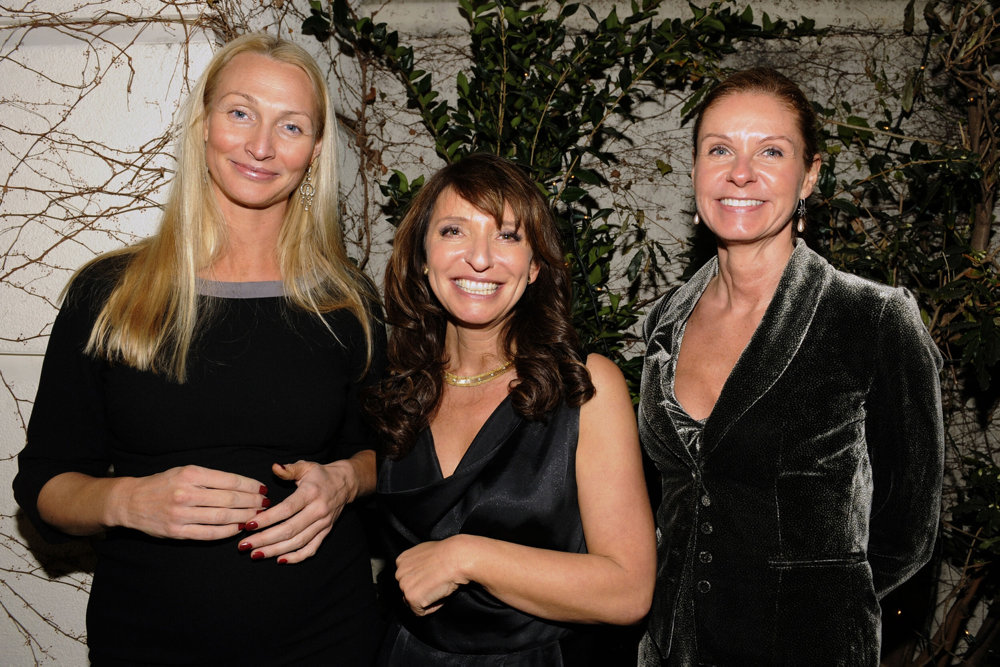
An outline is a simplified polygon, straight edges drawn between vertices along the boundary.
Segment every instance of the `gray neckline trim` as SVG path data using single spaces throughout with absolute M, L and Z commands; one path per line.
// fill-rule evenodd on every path
M 241 299 L 281 297 L 285 295 L 283 282 L 279 280 L 271 281 L 241 282 L 226 282 L 209 280 L 197 278 L 197 292 L 201 295 L 222 298 Z

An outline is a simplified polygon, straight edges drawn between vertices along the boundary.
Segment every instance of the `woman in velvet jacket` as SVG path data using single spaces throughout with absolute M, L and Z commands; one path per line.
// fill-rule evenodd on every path
M 640 648 L 640 665 L 878 665 L 880 646 L 880 598 L 915 572 L 930 556 L 938 521 L 944 446 L 939 381 L 941 358 L 909 293 L 837 271 L 795 236 L 804 230 L 804 202 L 814 187 L 820 167 L 813 110 L 798 87 L 775 70 L 759 68 L 736 73 L 707 95 L 695 122 L 692 179 L 699 218 L 717 238 L 717 255 L 685 284 L 656 303 L 645 324 L 647 347 L 638 420 L 643 445 L 661 475 L 663 496 L 657 512 L 659 570 L 649 625 Z

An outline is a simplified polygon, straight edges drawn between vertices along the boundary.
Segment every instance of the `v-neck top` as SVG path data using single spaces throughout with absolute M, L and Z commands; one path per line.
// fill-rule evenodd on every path
M 542 421 L 530 421 L 517 414 L 508 395 L 483 424 L 451 476 L 442 477 L 429 428 L 421 432 L 411 452 L 399 460 L 384 462 L 379 473 L 377 495 L 385 515 L 391 562 L 401 552 L 424 541 L 440 540 L 459 533 L 478 535 L 539 548 L 575 553 L 587 552 L 577 497 L 576 454 L 579 432 L 579 409 L 561 405 Z M 421 647 L 402 656 L 411 661 L 438 659 L 440 653 L 500 656 L 498 664 L 537 664 L 530 662 L 509 661 L 510 654 L 553 645 L 580 629 L 577 625 L 547 621 L 510 607 L 475 583 L 457 589 L 434 614 L 418 618 L 399 603 L 398 618 L 405 629 L 419 640 Z

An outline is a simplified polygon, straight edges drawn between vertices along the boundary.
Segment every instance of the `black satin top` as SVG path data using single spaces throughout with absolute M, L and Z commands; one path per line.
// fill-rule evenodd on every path
M 579 430 L 579 408 L 559 407 L 543 422 L 528 421 L 516 413 L 508 397 L 493 411 L 451 476 L 443 479 L 429 428 L 421 434 L 413 450 L 401 460 L 385 462 L 380 470 L 377 493 L 386 516 L 390 558 L 423 541 L 438 540 L 460 533 L 474 534 L 540 548 L 579 553 L 587 552 L 577 498 L 575 461 Z M 459 587 L 436 612 L 419 619 L 401 605 L 398 614 L 404 640 L 396 642 L 390 664 L 468 664 L 491 664 L 488 655 L 509 666 L 511 655 L 517 653 L 516 665 L 553 664 L 553 652 L 560 653 L 560 643 L 580 631 L 580 626 L 549 621 L 519 611 L 503 603 L 476 584 Z M 465 654 L 448 658 L 440 653 Z

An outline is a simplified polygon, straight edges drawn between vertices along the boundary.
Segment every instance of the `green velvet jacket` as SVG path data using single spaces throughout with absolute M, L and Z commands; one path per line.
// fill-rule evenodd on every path
M 648 628 L 640 649 L 640 665 L 878 665 L 880 645 L 880 598 L 911 575 L 930 557 L 938 524 L 943 460 L 943 437 L 939 377 L 942 361 L 910 293 L 839 272 L 799 240 L 767 311 L 726 382 L 695 449 L 682 443 L 666 404 L 674 389 L 669 357 L 676 354 L 684 324 L 719 265 L 713 259 L 686 284 L 656 303 L 645 324 L 647 350 L 641 386 L 639 425 L 643 446 L 661 474 L 663 497 L 656 513 L 659 563 L 656 588 Z

